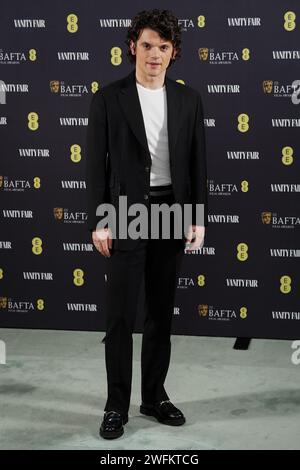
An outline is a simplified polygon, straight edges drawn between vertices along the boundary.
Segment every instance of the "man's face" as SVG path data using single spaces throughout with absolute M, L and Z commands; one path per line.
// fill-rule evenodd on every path
M 132 54 L 136 54 L 136 69 L 145 76 L 150 77 L 156 77 L 162 74 L 164 74 L 170 62 L 171 57 L 175 57 L 176 53 L 174 49 L 171 41 L 165 40 L 154 30 L 146 28 L 140 34 L 135 47 L 133 41 L 131 41 L 130 47 Z

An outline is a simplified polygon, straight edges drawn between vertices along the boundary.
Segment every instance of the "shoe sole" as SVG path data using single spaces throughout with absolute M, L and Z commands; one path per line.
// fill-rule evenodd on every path
M 111 431 L 107 432 L 107 433 L 100 430 L 100 436 L 105 439 L 114 439 L 120 437 L 124 434 L 124 429 L 119 430 L 121 431 L 115 432 Z
M 173 426 L 178 426 L 183 425 L 186 421 L 184 417 L 183 418 L 175 419 L 162 419 L 154 410 L 150 410 L 150 409 L 143 406 L 140 406 L 140 412 L 145 415 L 148 416 L 152 416 L 156 418 L 160 423 Z

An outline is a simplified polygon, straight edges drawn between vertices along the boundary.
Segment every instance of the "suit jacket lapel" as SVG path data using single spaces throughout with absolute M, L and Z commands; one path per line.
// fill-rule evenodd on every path
M 178 132 L 180 128 L 183 110 L 183 94 L 180 92 L 177 84 L 166 76 L 165 80 L 167 99 L 167 107 L 168 135 L 169 147 L 170 161 L 172 162 L 175 157 L 175 153 L 176 143 L 178 136 Z
M 151 158 L 149 150 L 142 112 L 136 85 L 135 68 L 123 81 L 118 94 L 119 102 L 125 117 L 129 125 L 136 137 L 147 153 L 147 158 L 151 164 Z M 180 119 L 182 115 L 183 98 L 176 85 L 172 80 L 165 76 L 165 82 L 167 98 L 167 116 L 168 136 L 170 160 L 173 160 L 175 153 L 176 140 L 177 140 L 180 123 Z

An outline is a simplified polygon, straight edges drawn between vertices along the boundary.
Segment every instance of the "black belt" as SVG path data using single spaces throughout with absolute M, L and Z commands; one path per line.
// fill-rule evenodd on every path
M 172 184 L 168 184 L 170 185 L 152 186 L 150 188 L 150 193 L 149 191 L 150 196 L 160 196 L 164 195 L 171 194 L 173 193 L 173 189 Z

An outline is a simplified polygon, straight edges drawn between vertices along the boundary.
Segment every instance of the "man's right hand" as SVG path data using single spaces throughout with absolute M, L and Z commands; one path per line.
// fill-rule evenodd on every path
M 101 228 L 103 229 L 93 231 L 92 233 L 92 237 L 94 245 L 99 252 L 104 256 L 106 257 L 110 257 L 111 256 L 109 250 L 112 249 L 113 240 L 112 237 L 112 233 L 110 228 Z

